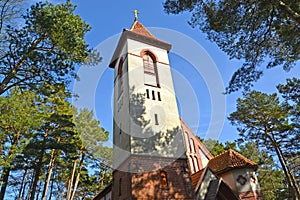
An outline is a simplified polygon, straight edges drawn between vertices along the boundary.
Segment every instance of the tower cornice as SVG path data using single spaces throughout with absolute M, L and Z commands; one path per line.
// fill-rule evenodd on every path
M 168 52 L 169 52 L 172 46 L 172 45 L 168 43 L 157 39 L 147 30 L 140 31 L 135 31 L 138 29 L 129 29 L 131 30 L 124 29 L 122 34 L 117 45 L 117 47 L 110 62 L 109 67 L 114 68 L 118 59 L 119 58 L 123 47 L 124 47 L 125 43 L 128 39 L 131 39 L 137 41 L 154 46 L 165 50 Z M 145 29 L 143 26 L 142 27 L 140 30 Z M 150 34 L 145 34 L 146 31 Z M 141 24 L 138 22 L 137 22 L 137 23 Z

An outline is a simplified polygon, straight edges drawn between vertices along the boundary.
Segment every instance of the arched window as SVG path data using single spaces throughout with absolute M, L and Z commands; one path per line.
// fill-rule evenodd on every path
M 191 137 L 190 140 L 191 152 L 195 153 L 195 148 L 194 141 Z
M 190 161 L 191 172 L 194 173 L 195 173 L 195 166 L 194 161 L 192 156 L 189 157 Z
M 194 156 L 195 170 L 195 172 L 199 171 L 199 165 L 198 160 L 196 156 Z
M 146 52 L 143 56 L 144 72 L 146 73 L 153 74 L 157 73 L 155 71 L 155 65 L 153 57 L 149 52 Z
M 168 183 L 167 174 L 165 171 L 161 171 L 160 174 L 160 179 L 161 187 L 163 188 L 168 187 Z
M 189 137 L 187 132 L 185 132 L 184 136 L 185 134 L 185 143 L 187 152 L 190 152 L 190 146 L 189 141 Z
M 123 91 L 123 65 L 124 61 L 122 57 L 119 62 L 118 69 L 117 79 L 118 83 L 118 97 L 120 97 Z
M 157 71 L 156 60 L 154 55 L 148 51 L 143 51 L 142 54 L 143 61 L 144 73 L 145 84 L 147 85 L 156 86 L 154 87 L 159 87 Z

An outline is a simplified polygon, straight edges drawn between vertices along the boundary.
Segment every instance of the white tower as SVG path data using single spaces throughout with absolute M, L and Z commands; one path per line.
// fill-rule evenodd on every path
M 119 41 L 111 62 L 110 67 L 115 69 L 114 78 L 114 136 L 113 134 L 114 147 L 113 166 L 115 170 L 113 174 L 113 199 L 137 199 L 141 198 L 160 199 L 170 198 L 175 199 L 193 199 L 194 195 L 189 173 L 187 169 L 187 165 L 180 121 L 173 84 L 168 55 L 171 45 L 156 38 L 137 20 L 137 12 L 135 12 L 135 20 L 130 30 L 124 30 Z

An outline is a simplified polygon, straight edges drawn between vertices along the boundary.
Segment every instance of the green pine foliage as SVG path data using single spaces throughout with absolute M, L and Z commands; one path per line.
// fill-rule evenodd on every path
M 95 118 L 94 113 L 86 109 L 77 110 L 69 101 L 72 94 L 68 90 L 69 83 L 76 78 L 75 67 L 81 64 L 95 65 L 101 60 L 98 52 L 91 49 L 85 41 L 84 36 L 92 28 L 74 13 L 76 7 L 68 1 L 55 5 L 47 1 L 34 4 L 25 12 L 21 12 L 25 2 L 21 0 L 5 0 L 0 2 L 0 99 L 0 108 L 1 112 L 0 121 L 0 200 L 8 198 L 21 199 L 90 199 L 108 184 L 111 180 L 112 174 L 111 166 L 112 148 L 104 146 L 104 142 L 108 140 L 108 133 Z M 19 26 L 14 26 L 17 22 Z
M 225 152 L 226 150 L 230 149 L 237 150 L 237 147 L 235 142 L 230 142 L 228 141 L 224 143 L 226 144 L 221 143 L 217 140 L 212 139 L 208 139 L 206 140 L 202 140 L 202 142 L 205 146 L 210 152 L 213 156 L 216 156 L 220 154 Z
M 208 39 L 215 43 L 232 59 L 242 59 L 245 63 L 234 73 L 227 89 L 228 93 L 236 91 L 242 88 L 249 90 L 253 83 L 262 76 L 264 67 L 269 68 L 277 66 L 281 66 L 287 71 L 291 69 L 299 59 L 300 53 L 299 43 L 300 31 L 300 4 L 298 0 L 272 0 L 250 1 L 222 0 L 164 0 L 164 7 L 166 13 L 177 14 L 184 12 L 191 12 L 191 18 L 189 23 L 193 28 L 198 28 L 207 35 Z
M 36 89 L 36 86 L 43 82 L 47 82 L 50 84 L 65 83 L 69 82 L 72 78 L 76 78 L 75 67 L 83 63 L 94 64 L 98 63 L 101 59 L 99 53 L 91 49 L 85 41 L 85 35 L 92 27 L 83 21 L 80 16 L 74 14 L 75 6 L 68 1 L 65 3 L 54 5 L 48 2 L 44 3 L 37 3 L 31 6 L 24 15 L 23 20 L 18 23 L 24 26 L 15 26 L 8 24 L 1 30 L 5 32 L 5 41 L 2 42 L 0 58 L 0 95 L 4 93 L 13 87 L 18 86 L 24 88 Z M 6 13 L 5 7 L 0 7 L 0 11 Z
M 16 192 L 14 198 L 25 198 L 25 196 L 35 199 L 39 197 L 42 199 L 48 199 L 51 195 L 55 198 L 60 198 L 54 194 L 67 194 L 63 198 L 70 199 L 74 199 L 79 196 L 87 198 L 91 198 L 103 189 L 111 180 L 112 174 L 111 166 L 112 152 L 111 148 L 104 146 L 104 142 L 108 140 L 108 132 L 101 126 L 99 121 L 95 119 L 93 112 L 86 109 L 80 109 L 78 112 L 67 100 L 70 94 L 65 89 L 64 85 L 45 85 L 47 94 L 31 92 L 18 89 L 14 89 L 5 97 L 0 97 L 0 109 L 3 114 L 0 118 L 1 156 L 0 158 L 1 166 L 0 171 L 2 183 L 1 188 L 2 199 L 11 195 L 14 189 Z M 68 192 L 71 194 L 67 197 Z
M 291 80 L 288 80 L 288 84 L 278 86 L 280 92 L 282 93 L 285 100 L 281 101 L 276 93 L 272 94 L 267 94 L 257 91 L 253 91 L 245 95 L 244 99 L 240 97 L 237 101 L 236 111 L 230 114 L 229 119 L 234 126 L 236 126 L 240 136 L 239 142 L 242 144 L 249 141 L 257 143 L 258 148 L 266 152 L 271 156 L 275 156 L 276 161 L 280 163 L 279 168 L 284 173 L 285 177 L 284 181 L 288 187 L 288 192 L 284 192 L 290 194 L 290 198 L 300 198 L 300 192 L 296 177 L 299 172 L 296 163 L 293 167 L 293 171 L 291 168 L 293 161 L 300 154 L 299 147 L 299 132 L 297 120 L 299 117 L 299 113 L 297 110 L 297 99 L 296 102 L 289 100 L 290 96 L 297 94 L 297 90 L 295 91 L 288 87 Z M 281 188 L 282 191 L 285 188 Z

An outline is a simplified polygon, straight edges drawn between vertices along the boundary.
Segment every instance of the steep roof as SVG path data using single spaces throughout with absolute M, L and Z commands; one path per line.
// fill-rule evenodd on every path
M 123 31 L 119 40 L 117 46 L 110 62 L 109 67 L 114 68 L 118 59 L 120 56 L 123 47 L 127 39 L 131 39 L 160 48 L 167 50 L 167 52 L 169 52 L 171 48 L 171 44 L 168 43 L 160 40 L 153 36 L 140 22 L 136 21 L 132 24 L 132 25 L 130 29 L 123 29 Z
M 225 199 L 236 200 L 240 200 L 239 196 L 221 179 L 214 179 L 216 180 L 211 180 L 209 183 L 208 190 L 205 196 L 205 200 L 220 199 L 224 199 L 225 196 L 227 198 Z
M 199 171 L 191 175 L 192 184 L 194 189 L 196 189 L 196 187 L 200 179 L 203 175 L 205 171 L 206 168 L 204 168 Z
M 252 168 L 256 171 L 258 167 L 256 163 L 246 158 L 242 155 L 235 151 L 231 149 L 230 149 L 225 152 L 215 157 L 209 161 L 208 165 L 215 173 L 219 174 L 235 168 Z
M 140 22 L 136 21 L 132 24 L 132 25 L 129 31 L 130 31 L 143 36 L 146 37 L 154 39 L 158 39 L 152 35 L 149 31 L 149 30 L 144 27 Z

